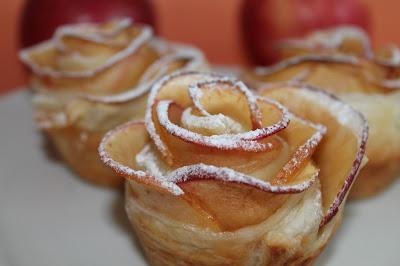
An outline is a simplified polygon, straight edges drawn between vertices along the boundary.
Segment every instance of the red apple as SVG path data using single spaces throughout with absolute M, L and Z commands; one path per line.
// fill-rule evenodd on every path
M 314 30 L 328 28 L 337 25 L 356 25 L 369 32 L 370 17 L 367 8 L 357 0 L 245 0 L 242 9 L 242 23 L 244 39 L 248 48 L 250 56 L 254 63 L 261 64 L 270 64 L 277 60 L 273 50 L 273 45 L 278 41 L 286 38 L 295 37 L 299 37 Z
M 70 23 L 93 22 L 100 22 L 122 17 L 130 17 L 135 21 L 154 25 L 153 13 L 151 3 L 147 0 L 28 0 L 25 6 L 22 14 L 21 33 L 21 43 L 22 47 L 27 47 L 50 38 L 57 27 L 61 25 Z

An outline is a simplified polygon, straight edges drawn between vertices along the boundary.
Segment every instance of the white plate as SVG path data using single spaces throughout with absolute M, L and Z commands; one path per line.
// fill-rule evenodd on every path
M 0 266 L 46 266 L 97 265 L 140 266 L 146 264 L 140 249 L 136 243 L 123 209 L 123 200 L 121 193 L 88 185 L 77 178 L 60 163 L 49 159 L 43 147 L 43 140 L 34 128 L 31 118 L 31 111 L 28 92 L 20 92 L 0 99 Z M 331 266 L 342 265 L 400 265 L 400 210 L 400 181 L 396 183 L 384 193 L 375 198 L 361 202 L 348 204 L 343 225 L 319 259 L 317 265 L 327 265 Z

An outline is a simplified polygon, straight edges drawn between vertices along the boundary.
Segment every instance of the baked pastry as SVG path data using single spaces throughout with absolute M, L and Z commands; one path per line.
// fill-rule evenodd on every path
M 153 85 L 150 93 L 144 122 L 130 122 L 107 133 L 100 145 L 99 152 L 104 163 L 126 179 L 126 211 L 150 263 L 154 265 L 302 265 L 311 264 L 332 236 L 340 223 L 347 194 L 362 164 L 368 129 L 363 116 L 344 103 L 325 93 L 304 88 L 283 87 L 269 90 L 268 98 L 256 96 L 240 81 L 215 75 L 196 72 L 181 72 L 164 77 Z
M 267 87 L 269 82 L 290 82 L 308 84 L 326 90 L 336 95 L 363 113 L 366 117 L 370 126 L 370 136 L 367 148 L 367 155 L 370 161 L 361 173 L 351 193 L 351 198 L 361 198 L 373 195 L 387 187 L 400 173 L 400 72 L 400 50 L 393 46 L 388 46 L 376 51 L 372 51 L 367 35 L 355 28 L 338 28 L 338 29 L 319 32 L 314 33 L 302 40 L 294 40 L 283 43 L 278 48 L 279 54 L 285 57 L 282 61 L 269 67 L 261 67 L 245 73 L 244 77 L 249 83 L 258 88 Z
M 101 185 L 114 186 L 122 184 L 123 180 L 103 165 L 98 157 L 97 148 L 104 133 L 117 125 L 133 119 L 143 119 L 148 90 L 153 81 L 165 74 L 180 70 L 199 70 L 208 68 L 200 51 L 194 48 L 178 44 L 169 43 L 153 37 L 151 28 L 147 26 L 132 24 L 129 18 L 102 24 L 80 24 L 63 26 L 56 31 L 52 39 L 21 52 L 20 58 L 32 72 L 30 86 L 33 90 L 33 100 L 36 123 L 51 140 L 62 157 L 76 173 L 85 179 Z

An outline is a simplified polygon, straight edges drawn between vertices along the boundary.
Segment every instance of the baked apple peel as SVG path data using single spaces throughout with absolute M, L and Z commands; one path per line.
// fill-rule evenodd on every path
M 350 189 L 363 165 L 363 159 L 366 160 L 365 154 L 365 150 L 368 137 L 369 126 L 364 116 L 349 105 L 339 100 L 336 96 L 310 86 L 290 83 L 286 84 L 282 83 L 276 86 L 270 85 L 260 89 L 260 94 L 274 99 L 279 101 L 286 106 L 290 106 L 289 110 L 295 114 L 313 122 L 324 124 L 327 128 L 327 135 L 317 151 L 316 162 L 320 167 L 320 174 L 319 179 L 321 183 L 325 215 L 321 223 L 322 226 L 328 223 L 335 215 L 339 210 L 342 203 L 346 198 Z M 332 171 L 331 166 L 320 163 L 318 159 L 324 156 L 329 156 L 327 147 L 336 142 L 342 142 L 338 149 L 341 151 L 342 156 L 335 159 L 331 165 L 340 164 L 335 167 L 341 167 L 347 171 L 340 178 L 332 179 L 328 179 L 327 174 Z M 351 154 L 353 161 L 349 160 L 346 164 L 342 162 L 344 154 Z M 316 111 L 309 111 L 305 106 L 313 104 Z M 343 126 L 342 133 L 337 129 L 339 125 Z M 334 191 L 328 190 L 331 186 L 335 187 Z M 324 187 L 328 188 L 324 194 Z M 292 104 L 288 103 L 292 100 Z M 336 184 L 332 184 L 332 180 Z M 335 175 L 338 173 L 331 173 Z

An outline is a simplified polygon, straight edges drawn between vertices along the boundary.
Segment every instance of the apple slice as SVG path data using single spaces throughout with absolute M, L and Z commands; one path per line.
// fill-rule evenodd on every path
M 288 194 L 279 194 L 262 191 L 253 187 L 235 183 L 203 179 L 192 180 L 178 184 L 185 193 L 183 198 L 192 205 L 199 209 L 203 210 L 204 214 L 210 217 L 218 226 L 220 231 L 233 231 L 248 226 L 257 224 L 263 221 L 273 214 L 285 203 L 289 196 Z
M 320 170 L 320 174 L 319 179 L 321 183 L 321 187 L 325 217 L 320 226 L 327 224 L 333 218 L 340 208 L 342 203 L 346 198 L 351 187 L 358 173 L 365 151 L 365 147 L 368 135 L 368 126 L 364 117 L 348 105 L 340 101 L 330 94 L 310 88 L 296 88 L 288 86 L 281 86 L 283 87 L 266 89 L 261 92 L 262 95 L 275 99 L 288 107 L 290 111 L 303 118 L 309 121 L 325 125 L 327 129 L 326 135 L 321 143 L 317 148 L 315 155 L 313 159 Z
M 368 57 L 372 56 L 372 50 L 369 36 L 363 29 L 352 26 L 340 26 L 336 27 L 314 31 L 302 38 L 294 38 L 280 41 L 275 47 L 281 58 L 287 58 L 300 55 L 313 54 L 320 54 L 339 53 L 359 56 L 364 57 Z
M 248 72 L 244 73 L 244 79 L 248 80 L 250 84 L 259 87 L 266 83 L 277 82 L 285 82 L 289 81 L 300 82 L 323 88 L 333 93 L 349 93 L 354 92 L 373 93 L 377 93 L 390 89 L 383 85 L 389 74 L 386 69 L 369 61 L 345 55 L 304 55 L 287 59 L 275 65 L 268 67 L 257 68 L 254 72 Z

